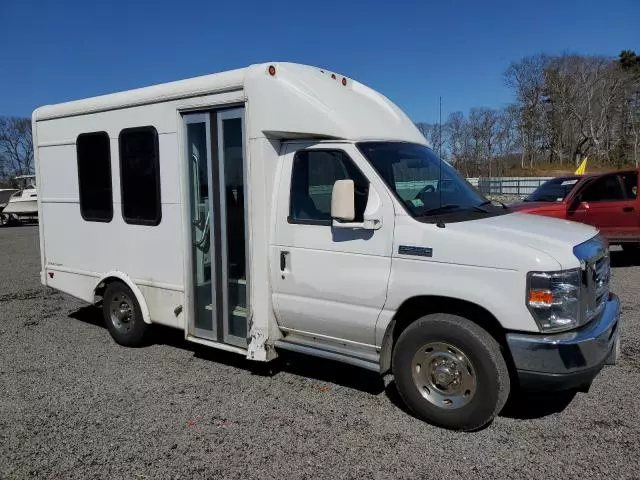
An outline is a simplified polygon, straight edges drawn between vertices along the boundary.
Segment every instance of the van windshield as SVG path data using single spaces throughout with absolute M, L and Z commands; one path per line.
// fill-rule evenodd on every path
M 417 217 L 445 214 L 450 215 L 473 211 L 483 213 L 489 213 L 490 203 L 476 190 L 451 166 L 442 160 L 429 148 L 422 145 L 400 142 L 364 142 L 357 144 L 360 150 L 404 205 L 412 216 Z

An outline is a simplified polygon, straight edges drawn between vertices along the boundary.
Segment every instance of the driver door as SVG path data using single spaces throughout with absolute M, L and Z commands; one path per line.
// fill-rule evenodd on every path
M 637 183 L 637 172 L 631 179 L 623 178 L 618 174 L 613 173 L 598 178 L 588 184 L 580 194 L 580 202 L 575 210 L 569 213 L 568 219 L 592 225 L 599 229 L 609 240 L 619 240 L 636 234 L 637 230 L 636 198 L 629 198 L 624 185 L 630 181 Z
M 283 159 L 283 167 L 278 188 L 277 222 L 270 251 L 274 306 L 279 325 L 284 331 L 315 340 L 331 341 L 338 340 L 373 348 L 375 341 L 375 324 L 385 302 L 390 271 L 394 224 L 393 203 L 387 191 L 370 166 L 352 144 L 289 145 Z M 333 183 L 343 179 L 353 179 L 356 191 L 356 217 L 363 216 L 365 208 L 375 207 L 382 224 L 378 230 L 333 228 L 330 211 Z

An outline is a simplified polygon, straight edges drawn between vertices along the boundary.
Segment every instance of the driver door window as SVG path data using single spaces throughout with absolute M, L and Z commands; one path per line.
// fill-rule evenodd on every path
M 293 164 L 289 223 L 298 223 L 318 225 L 331 225 L 331 200 L 333 185 L 337 180 L 350 179 L 354 181 L 355 193 L 355 222 L 362 222 L 368 196 L 369 183 L 345 152 L 338 150 L 304 150 L 296 153 Z
M 622 188 L 617 176 L 615 175 L 608 175 L 594 181 L 591 185 L 587 186 L 582 196 L 582 202 L 617 201 L 625 200 Z

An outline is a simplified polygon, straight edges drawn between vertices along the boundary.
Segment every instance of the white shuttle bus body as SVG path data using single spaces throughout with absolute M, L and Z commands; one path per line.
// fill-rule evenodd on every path
M 182 329 L 187 340 L 238 353 L 252 360 L 270 361 L 284 348 L 352 364 L 383 373 L 392 372 L 403 400 L 421 418 L 446 428 L 473 430 L 490 422 L 503 406 L 512 387 L 567 388 L 587 386 L 605 364 L 616 360 L 620 303 L 609 291 L 608 245 L 592 227 L 554 219 L 510 212 L 487 201 L 446 163 L 439 160 L 409 118 L 384 96 L 353 80 L 326 70 L 290 63 L 272 63 L 37 109 L 33 114 L 43 284 L 88 302 L 101 302 L 107 328 L 120 345 L 140 345 L 151 323 Z

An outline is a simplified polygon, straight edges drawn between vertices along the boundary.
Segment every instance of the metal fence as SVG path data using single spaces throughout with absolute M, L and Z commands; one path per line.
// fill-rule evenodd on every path
M 488 177 L 484 178 L 468 178 L 466 179 L 484 195 L 495 196 L 514 197 L 523 198 L 530 194 L 544 182 L 555 177 Z M 428 185 L 433 185 L 437 190 L 438 180 L 431 181 L 412 181 L 396 182 L 396 188 L 403 193 L 403 198 L 411 198 L 417 194 L 422 188 Z M 310 193 L 316 197 L 325 197 L 329 203 L 333 185 L 328 185 L 310 186 Z M 443 184 L 443 190 L 448 189 L 446 180 Z
M 524 197 L 530 194 L 543 183 L 554 177 L 488 177 L 484 178 L 470 178 L 466 179 L 474 186 L 477 187 L 482 194 L 487 195 L 502 195 Z

